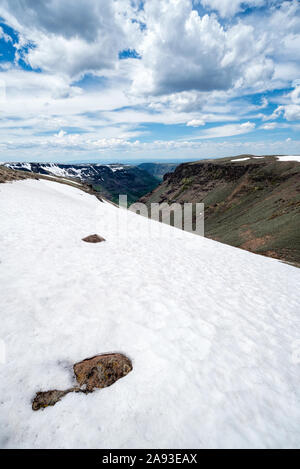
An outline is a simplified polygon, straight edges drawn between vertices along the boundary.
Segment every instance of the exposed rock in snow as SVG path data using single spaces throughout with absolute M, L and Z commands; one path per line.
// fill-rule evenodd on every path
M 71 388 L 69 389 L 64 391 L 54 390 L 43 392 L 38 392 L 32 404 L 32 409 L 35 411 L 42 409 L 43 409 L 49 406 L 53 406 L 58 402 L 67 394 L 75 391 L 78 392 L 84 392 L 77 388 Z
M 88 243 L 99 243 L 104 241 L 106 240 L 102 237 L 96 234 L 92 235 L 90 235 L 82 239 L 84 241 Z
M 80 386 L 86 386 L 86 390 L 90 392 L 97 388 L 101 389 L 110 386 L 116 382 L 116 381 L 125 376 L 132 370 L 132 363 L 124 354 L 115 353 L 113 354 L 105 354 L 96 356 L 78 363 L 74 365 L 74 371 L 77 381 Z
M 75 386 L 64 391 L 54 390 L 43 392 L 38 392 L 32 404 L 32 409 L 35 410 L 43 409 L 49 406 L 53 406 L 58 402 L 66 395 L 72 392 L 80 393 L 81 392 L 86 394 L 93 392 L 95 388 L 101 389 L 110 386 L 120 379 L 128 374 L 132 369 L 132 364 L 130 360 L 122 354 L 117 353 L 103 354 L 87 359 L 75 364 L 73 368 L 78 383 L 81 387 Z

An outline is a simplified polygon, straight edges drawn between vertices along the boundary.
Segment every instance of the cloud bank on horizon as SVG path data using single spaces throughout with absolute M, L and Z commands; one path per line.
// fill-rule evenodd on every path
M 52 0 L 0 0 L 0 161 L 75 161 L 195 158 L 232 155 L 240 153 L 277 154 L 300 154 L 300 0 L 192 0 Z

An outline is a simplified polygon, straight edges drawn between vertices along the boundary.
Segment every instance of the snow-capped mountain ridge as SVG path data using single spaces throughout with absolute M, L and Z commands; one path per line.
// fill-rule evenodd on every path
M 108 168 L 111 172 L 120 171 L 125 171 L 132 167 L 131 165 L 109 164 L 106 165 L 102 164 L 82 164 L 74 165 L 54 163 L 37 163 L 19 162 L 17 163 L 4 163 L 5 166 L 15 170 L 20 170 L 24 171 L 37 172 L 43 174 L 51 174 L 62 177 L 78 178 L 84 180 L 92 178 L 104 168 Z
M 136 201 L 139 197 L 151 191 L 158 185 L 159 181 L 153 176 L 146 171 L 135 166 L 124 164 L 94 164 L 90 163 L 86 164 L 71 164 L 49 163 L 26 163 L 18 162 L 16 163 L 5 163 L 5 166 L 11 169 L 16 170 L 60 177 L 73 178 L 92 185 L 98 191 L 107 198 L 117 202 L 119 194 L 127 194 L 130 202 Z

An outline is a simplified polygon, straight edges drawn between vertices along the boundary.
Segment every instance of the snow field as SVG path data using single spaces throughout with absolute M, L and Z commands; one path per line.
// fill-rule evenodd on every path
M 300 270 L 288 265 L 169 227 L 117 208 L 73 187 L 44 180 L 28 180 L 0 185 L 0 283 L 1 339 L 5 345 L 6 359 L 0 366 L 0 447 L 5 448 L 243 448 L 300 447 L 300 364 L 295 358 L 295 345 L 300 338 L 299 299 Z M 120 351 L 132 358 L 134 370 L 111 387 L 86 395 L 69 394 L 54 407 L 37 412 L 31 411 L 31 401 L 37 391 L 64 388 L 73 385 L 72 364 L 100 352 Z M 94 245 L 81 242 L 83 237 L 96 232 L 108 241 Z

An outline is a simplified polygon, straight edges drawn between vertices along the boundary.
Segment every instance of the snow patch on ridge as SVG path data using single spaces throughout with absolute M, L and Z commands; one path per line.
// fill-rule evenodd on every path
M 300 155 L 292 155 L 290 156 L 278 156 L 277 159 L 281 161 L 295 161 L 300 162 Z
M 244 157 L 246 158 L 233 159 L 230 161 L 235 162 L 245 161 L 251 159 L 248 157 Z

